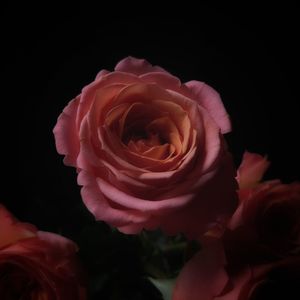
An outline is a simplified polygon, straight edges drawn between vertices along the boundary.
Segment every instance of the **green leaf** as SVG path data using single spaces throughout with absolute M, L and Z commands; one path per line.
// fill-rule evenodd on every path
M 177 278 L 169 279 L 158 279 L 150 278 L 149 276 L 149 279 L 161 293 L 163 297 L 164 300 L 171 300 L 172 296 L 173 289 L 175 285 L 176 279 Z

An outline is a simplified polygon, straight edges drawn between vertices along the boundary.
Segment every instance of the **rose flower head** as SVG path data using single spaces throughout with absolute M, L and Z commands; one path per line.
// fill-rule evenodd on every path
M 186 263 L 177 278 L 172 300 L 245 300 L 286 299 L 300 299 L 300 293 L 299 285 L 300 279 L 300 183 L 283 184 L 278 180 L 267 181 L 261 182 L 264 174 L 270 164 L 266 158 L 254 153 L 245 152 L 242 162 L 238 170 L 237 178 L 240 186 L 239 195 L 239 205 L 228 224 L 228 228 L 224 233 L 221 239 L 212 239 L 209 235 L 206 242 L 202 244 L 203 248 Z
M 268 257 L 272 253 L 277 256 L 283 256 L 291 254 L 300 254 L 300 183 L 295 182 L 290 184 L 284 184 L 277 180 L 261 182 L 260 181 L 269 164 L 266 159 L 259 155 L 246 152 L 241 165 L 238 171 L 238 178 L 241 188 L 239 192 L 239 205 L 229 223 L 229 230 L 226 234 L 226 238 L 240 241 L 239 245 L 248 253 L 252 252 L 252 258 L 255 251 L 259 256 L 263 250 Z M 231 245 L 237 246 L 237 243 L 231 242 Z M 252 251 L 248 250 L 251 245 Z
M 52 233 L 39 231 L 33 226 L 29 224 L 18 222 L 0 203 L 0 300 L 22 299 L 35 300 L 86 300 L 86 294 L 82 279 L 81 270 L 76 257 L 77 247 L 73 242 L 61 236 Z
M 299 284 L 300 280 L 300 256 L 293 256 L 267 263 L 261 264 L 252 264 L 245 262 L 242 264 L 236 264 L 234 260 L 231 260 L 231 257 L 225 256 L 224 250 L 220 241 L 216 241 L 211 245 L 207 245 L 198 253 L 193 256 L 185 265 L 178 276 L 173 292 L 172 300 L 266 300 L 271 299 L 275 300 L 288 299 L 300 299 L 300 293 Z
M 97 220 L 101 220 L 117 228 L 122 232 L 132 234 L 138 233 L 143 229 L 153 230 L 159 227 L 167 234 L 185 233 L 190 238 L 200 235 L 218 223 L 222 223 L 233 211 L 236 205 L 236 192 L 235 169 L 222 134 L 231 131 L 230 120 L 218 93 L 204 82 L 192 81 L 184 83 L 160 67 L 151 65 L 145 60 L 128 57 L 118 63 L 112 72 L 102 70 L 93 82 L 83 88 L 82 93 L 70 102 L 59 117 L 54 130 L 57 151 L 65 156 L 65 164 L 75 167 L 78 173 L 78 184 L 82 186 L 81 193 L 84 203 Z

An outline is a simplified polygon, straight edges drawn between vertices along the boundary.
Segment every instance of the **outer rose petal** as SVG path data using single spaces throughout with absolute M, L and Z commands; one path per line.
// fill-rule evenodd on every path
M 18 222 L 6 209 L 3 205 L 0 204 L 0 250 L 5 247 L 11 244 L 13 244 L 20 240 L 29 238 L 37 236 L 36 235 L 37 229 L 33 226 L 30 224 Z
M 70 101 L 66 108 L 64 109 L 62 113 L 59 117 L 53 131 L 55 138 L 56 146 L 58 153 L 65 155 L 64 161 L 65 165 L 76 166 L 76 162 L 79 151 L 79 143 L 78 134 L 76 126 L 76 116 L 80 98 L 78 95 L 74 100 Z
M 191 239 L 195 239 L 200 238 L 201 235 L 220 226 L 224 229 L 224 224 L 226 219 L 234 210 L 236 206 L 235 190 L 237 189 L 236 183 L 230 179 L 235 175 L 235 171 L 232 165 L 231 157 L 228 153 L 224 158 L 217 171 L 213 174 L 209 173 L 199 179 L 205 182 L 196 196 L 196 199 L 189 205 L 177 211 L 172 215 L 164 217 L 162 221 L 162 227 L 166 233 L 173 235 L 179 232 L 186 232 L 186 236 Z M 202 201 L 202 199 L 209 199 L 209 201 Z M 205 181 L 207 176 L 209 180 Z
M 236 277 L 230 278 L 230 285 L 233 286 L 231 290 L 227 293 L 222 296 L 214 298 L 214 300 L 240 300 L 238 299 L 248 300 L 248 298 L 241 298 L 242 291 L 245 286 L 251 279 L 251 274 L 252 276 L 251 270 L 249 267 L 245 267 L 245 269 L 241 272 Z
M 162 68 L 158 66 L 153 66 L 145 60 L 143 59 L 139 59 L 129 56 L 118 63 L 115 68 L 115 71 L 118 71 L 130 73 L 140 76 L 139 75 L 145 74 L 151 72 L 163 72 L 168 73 Z
M 221 293 L 225 286 L 228 280 L 228 277 L 224 269 L 226 261 L 221 243 L 217 242 L 212 242 L 207 245 L 189 261 L 186 264 L 179 274 L 173 293 L 172 300 L 211 300 Z
M 55 253 L 59 253 L 64 255 L 62 256 L 67 256 L 74 255 L 78 250 L 78 246 L 72 241 L 64 237 L 50 232 L 38 231 L 37 235 L 39 239 L 46 242 L 51 250 Z
M 95 78 L 95 80 L 97 80 L 104 76 L 105 75 L 106 75 L 111 72 L 107 71 L 108 70 L 102 70 L 99 72 L 98 73 Z
M 261 180 L 265 172 L 268 168 L 270 164 L 266 157 L 262 157 L 262 156 L 258 154 L 252 153 L 246 151 L 243 156 L 242 162 L 238 170 L 237 181 L 238 179 L 240 189 L 252 188 L 253 187 Z
M 170 89 L 178 92 L 180 91 L 181 83 L 179 79 L 165 72 L 152 72 L 144 74 L 138 77 L 144 81 L 142 82 L 151 83 L 155 83 L 162 87 L 166 89 Z
M 96 178 L 87 172 L 81 171 L 78 176 L 78 184 L 84 186 L 81 190 L 81 194 L 84 202 L 87 207 L 95 217 L 98 220 L 102 220 L 117 227 L 127 225 L 132 222 L 135 223 L 145 222 L 148 218 L 148 216 L 138 212 L 130 210 L 122 210 L 116 209 L 110 206 L 107 199 L 103 195 L 99 189 Z
M 229 117 L 225 109 L 221 99 L 218 93 L 212 88 L 203 82 L 195 81 L 191 81 L 184 84 L 191 90 L 199 104 L 205 108 L 211 115 L 217 124 L 220 128 L 222 133 L 227 133 L 231 131 L 231 125 Z

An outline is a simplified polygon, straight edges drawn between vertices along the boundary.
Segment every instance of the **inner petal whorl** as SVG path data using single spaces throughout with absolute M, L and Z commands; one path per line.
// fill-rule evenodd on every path
M 163 160 L 173 156 L 178 148 L 180 141 L 178 131 L 172 120 L 168 118 L 168 112 L 156 108 L 155 105 L 145 103 L 138 102 L 130 104 L 126 103 L 112 109 L 108 114 L 106 119 L 106 123 L 110 129 L 118 138 L 122 144 L 128 148 L 128 150 L 149 158 L 159 160 Z M 177 135 L 178 136 L 177 140 L 173 137 Z

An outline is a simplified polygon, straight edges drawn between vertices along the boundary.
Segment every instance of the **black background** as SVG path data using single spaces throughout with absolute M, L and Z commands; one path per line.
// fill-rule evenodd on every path
M 253 5 L 227 7 L 218 5 L 201 5 L 197 7 L 181 5 L 181 14 L 175 15 L 173 6 L 165 13 L 159 12 L 161 8 L 140 7 L 138 12 L 134 12 L 134 8 L 128 7 L 130 14 L 111 8 L 74 5 L 67 7 L 23 5 L 3 6 L 1 14 L 1 38 L 3 85 L 1 89 L 2 157 L 2 176 L 1 200 L 21 219 L 36 224 L 39 228 L 71 235 L 80 230 L 83 220 L 91 222 L 92 218 L 82 207 L 74 169 L 63 166 L 62 157 L 56 153 L 52 131 L 58 116 L 69 100 L 76 96 L 85 85 L 92 81 L 99 70 L 104 69 L 112 70 L 119 60 L 129 55 L 146 59 L 153 64 L 159 65 L 180 78 L 183 82 L 194 79 L 204 81 L 215 88 L 220 93 L 232 120 L 234 130 L 226 136 L 238 166 L 244 150 L 266 154 L 272 162 L 267 178 L 280 178 L 285 182 L 300 180 L 299 115 L 299 62 L 297 44 L 299 35 L 296 7 L 280 6 L 262 7 Z

